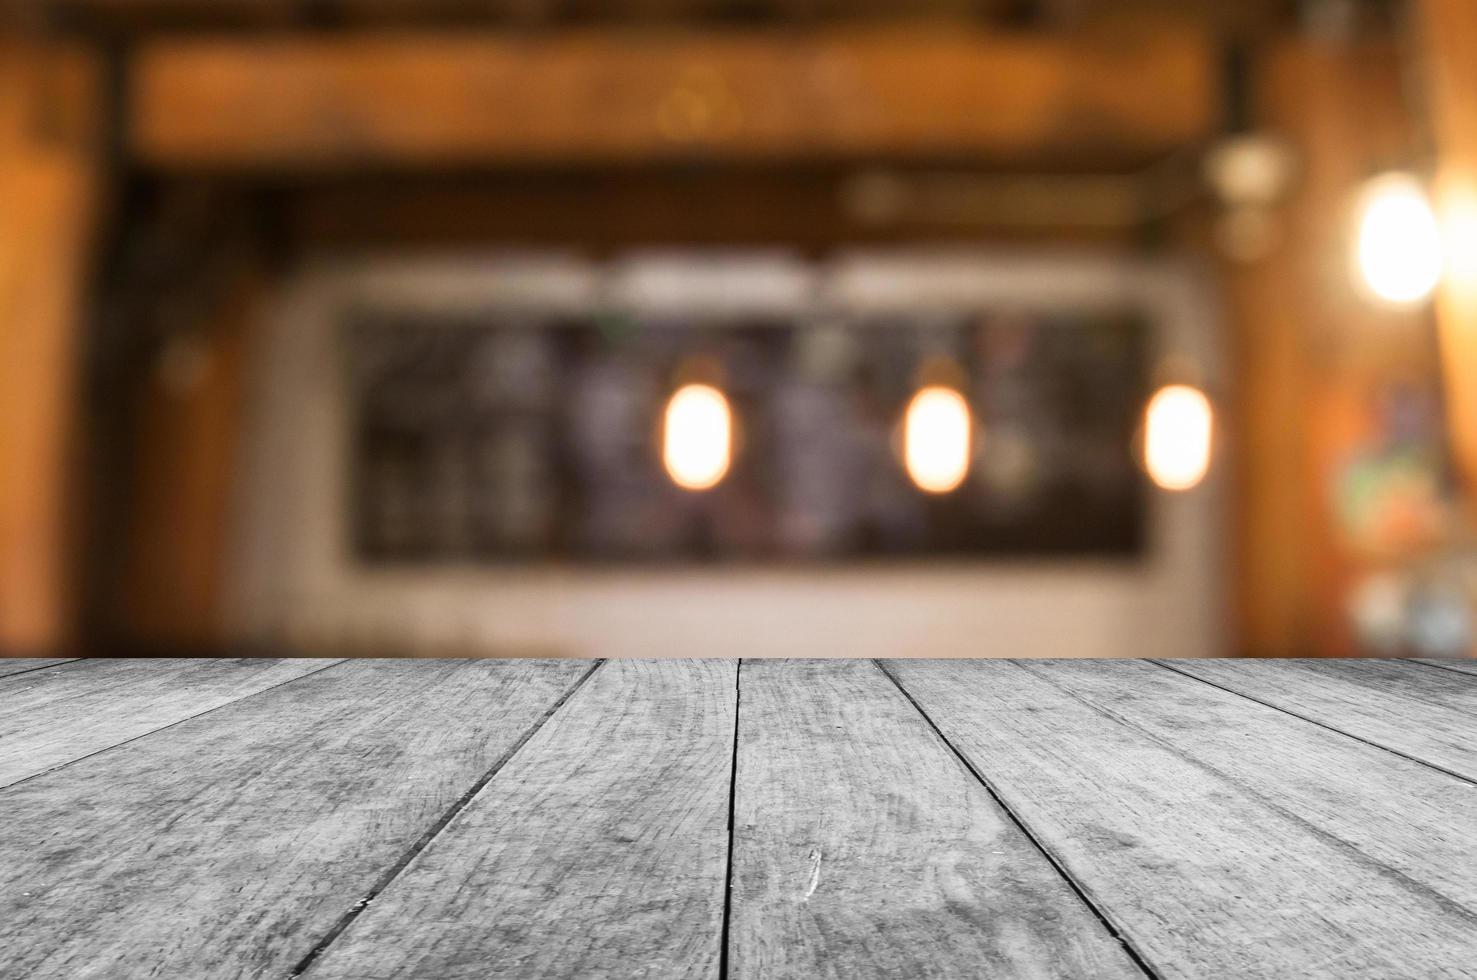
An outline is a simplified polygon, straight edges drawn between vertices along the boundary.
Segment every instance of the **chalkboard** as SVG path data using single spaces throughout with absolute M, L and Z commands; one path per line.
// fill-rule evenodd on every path
M 351 395 L 351 538 L 355 556 L 363 563 L 566 561 L 570 562 L 791 561 L 1077 556 L 1134 559 L 1145 547 L 1147 489 L 1132 452 L 1147 387 L 1151 334 L 1145 318 L 1128 310 L 1047 314 L 978 310 L 899 316 L 711 316 L 687 320 L 604 311 L 575 315 L 489 309 L 465 314 L 355 311 L 344 322 L 342 345 Z M 732 463 L 717 486 L 685 491 L 669 478 L 662 459 L 662 412 L 674 389 L 694 376 L 723 391 L 734 421 Z M 941 380 L 964 397 L 973 420 L 967 476 L 949 493 L 927 493 L 913 484 L 903 463 L 900 422 L 919 386 Z

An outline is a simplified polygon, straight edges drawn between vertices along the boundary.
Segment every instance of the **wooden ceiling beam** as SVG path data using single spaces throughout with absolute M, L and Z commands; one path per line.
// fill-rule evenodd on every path
M 814 26 L 819 23 L 939 20 L 1042 30 L 1073 30 L 1127 20 L 1196 24 L 1223 35 L 1267 36 L 1291 30 L 1296 24 L 1296 0 L 1051 0 L 693 0 L 45 0 L 50 10 L 67 22 L 107 31 L 290 29 L 309 23 L 339 27 L 439 26 L 530 27 L 558 25 L 671 24 Z
M 690 159 L 759 162 L 951 159 L 1050 164 L 1076 169 L 1141 163 L 1206 138 L 1219 118 L 1214 51 L 1205 37 L 1185 32 L 1035 37 L 914 28 L 836 29 L 799 35 L 772 33 L 579 32 L 536 37 L 401 35 L 153 39 L 137 47 L 130 72 L 130 146 L 139 160 L 156 168 L 335 172 L 535 164 L 629 164 Z

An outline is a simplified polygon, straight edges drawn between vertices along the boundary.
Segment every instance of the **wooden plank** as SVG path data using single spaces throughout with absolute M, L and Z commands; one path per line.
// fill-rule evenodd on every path
M 1399 756 L 1145 661 L 1020 661 L 1022 667 L 1116 720 L 1173 748 L 1178 753 L 1274 803 L 1277 807 L 1470 910 L 1477 909 L 1477 794 L 1470 782 L 1413 763 Z
M 1160 977 L 1459 977 L 1477 960 L 1477 915 L 1327 833 L 1156 738 L 1118 721 L 1013 662 L 888 661 L 888 668 L 1043 845 L 1097 902 Z
M 607 976 L 717 977 L 724 904 L 737 673 L 736 661 L 613 661 L 606 664 L 328 949 L 307 975 L 314 980 L 337 977 L 520 978 Z
M 0 701 L 0 788 L 327 667 L 339 661 L 306 659 L 170 660 L 97 660 L 79 660 L 58 668 L 16 676 L 5 683 Z
M 283 977 L 495 767 L 591 667 L 571 661 L 356 661 L 300 679 L 118 749 L 0 791 L 7 829 L 0 840 L 0 955 L 8 974 L 33 978 L 103 978 L 133 976 Z
M 0 660 L 0 677 L 23 673 L 69 662 L 72 658 L 7 658 Z
M 542 36 L 382 34 L 331 37 L 167 38 L 142 43 L 129 72 L 130 145 L 144 162 L 158 167 L 357 168 L 563 162 L 612 163 L 713 156 L 729 160 L 969 156 L 1020 161 L 1054 159 L 1080 170 L 1091 161 L 1135 166 L 1210 135 L 1217 117 L 1214 57 L 1206 38 L 1168 29 L 1052 37 L 922 28 L 836 28 L 809 32 L 568 32 Z
M 1013 976 L 1143 977 L 1117 940 L 886 676 L 869 661 L 746 661 L 741 674 L 740 727 L 734 829 L 730 977 Z
M 1185 659 L 1164 662 L 1166 666 L 1429 764 L 1477 782 L 1477 743 L 1473 737 L 1473 719 L 1477 717 L 1477 687 L 1455 673 L 1394 661 L 1372 660 L 1308 660 L 1226 661 Z

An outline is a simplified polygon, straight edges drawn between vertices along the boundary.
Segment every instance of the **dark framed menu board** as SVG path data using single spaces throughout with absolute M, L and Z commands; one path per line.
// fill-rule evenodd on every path
M 1132 559 L 1145 551 L 1148 493 L 1131 451 L 1148 384 L 1151 331 L 1145 318 L 1127 310 L 1041 314 L 981 310 L 894 315 L 740 315 L 688 318 L 603 311 L 551 314 L 497 308 L 454 314 L 360 310 L 347 317 L 340 334 L 350 395 L 349 479 L 351 540 L 356 559 L 364 563 L 513 562 L 841 561 L 894 558 L 1076 556 Z M 673 482 L 663 464 L 663 410 L 676 387 L 694 373 L 721 388 L 731 412 L 732 461 L 716 486 L 694 492 Z M 941 367 L 968 407 L 972 425 L 966 474 L 948 493 L 926 492 L 910 479 L 900 446 L 902 418 L 918 388 Z

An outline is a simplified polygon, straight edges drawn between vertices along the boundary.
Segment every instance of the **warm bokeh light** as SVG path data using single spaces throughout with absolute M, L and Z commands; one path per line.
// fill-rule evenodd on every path
M 1212 443 L 1213 411 L 1209 398 L 1201 391 L 1188 385 L 1174 384 L 1160 388 L 1150 400 L 1145 411 L 1144 464 L 1151 479 L 1160 488 L 1173 491 L 1187 490 L 1201 483 L 1209 468 Z
M 728 400 L 721 391 L 709 385 L 689 384 L 676 391 L 667 404 L 664 418 L 663 457 L 666 470 L 674 483 L 687 490 L 706 490 L 718 484 L 729 470 L 732 448 L 732 419 Z
M 907 407 L 904 424 L 904 458 L 908 475 L 920 489 L 932 493 L 944 493 L 955 489 L 966 477 L 969 465 L 972 422 L 968 405 L 960 393 L 948 387 L 930 386 L 917 391 Z
M 1357 262 L 1359 275 L 1365 287 L 1377 298 L 1393 304 L 1412 304 L 1425 299 L 1436 288 L 1442 272 L 1442 247 L 1440 227 L 1429 199 L 1419 181 L 1407 175 L 1387 174 L 1372 180 L 1365 189 L 1360 209 L 1357 237 Z
M 1451 283 L 1457 285 L 1465 292 L 1477 284 L 1477 186 L 1466 180 L 1449 182 L 1436 199 L 1442 228 L 1444 273 Z

